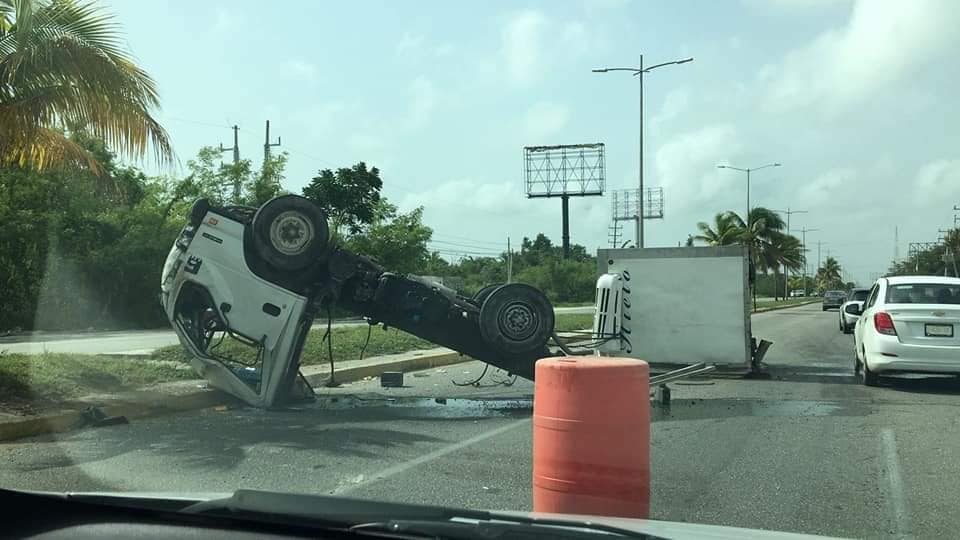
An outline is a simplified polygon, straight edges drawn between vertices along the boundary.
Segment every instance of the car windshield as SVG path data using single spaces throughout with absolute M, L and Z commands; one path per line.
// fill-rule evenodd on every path
M 902 304 L 960 304 L 960 283 L 951 284 L 941 283 L 905 283 L 903 284 L 892 284 L 887 287 L 887 303 Z
M 955 0 L 386 0 L 257 2 L 250 0 L 0 0 L 0 491 L 147 493 L 205 497 L 246 489 L 398 503 L 531 513 L 663 521 L 854 538 L 950 538 L 960 535 L 960 428 L 960 61 L 960 4 Z

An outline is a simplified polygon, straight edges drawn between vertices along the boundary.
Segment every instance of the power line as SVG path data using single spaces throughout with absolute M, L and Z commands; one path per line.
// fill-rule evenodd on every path
M 480 240 L 462 236 L 434 232 L 433 236 L 443 239 L 462 241 L 474 244 L 482 244 L 486 246 L 493 246 L 500 247 L 505 246 L 503 242 Z
M 182 118 L 167 116 L 167 119 L 179 122 L 198 125 L 216 128 L 220 129 L 225 128 L 229 129 L 233 126 L 226 124 L 218 124 L 210 122 L 202 121 L 191 120 Z
M 431 242 L 453 246 L 458 247 L 464 247 L 474 249 L 491 250 L 491 246 L 486 245 L 470 244 L 463 243 L 459 242 L 455 242 L 439 239 L 441 240 L 431 240 Z M 498 246 L 500 244 L 493 244 Z

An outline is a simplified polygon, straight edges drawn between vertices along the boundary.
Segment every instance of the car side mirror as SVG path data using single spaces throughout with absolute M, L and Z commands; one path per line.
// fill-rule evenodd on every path
M 852 304 L 845 307 L 845 312 L 852 315 L 862 315 L 862 308 L 856 304 Z

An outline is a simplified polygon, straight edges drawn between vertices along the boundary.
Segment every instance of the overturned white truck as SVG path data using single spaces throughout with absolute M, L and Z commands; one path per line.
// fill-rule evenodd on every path
M 751 330 L 750 287 L 752 276 L 747 250 L 741 246 L 695 247 L 598 250 L 599 279 L 597 285 L 596 308 L 593 330 L 596 338 L 611 337 L 597 347 L 603 354 L 634 357 L 665 366 L 707 364 L 734 369 L 743 367 L 749 372 L 757 372 L 770 342 L 753 338 Z

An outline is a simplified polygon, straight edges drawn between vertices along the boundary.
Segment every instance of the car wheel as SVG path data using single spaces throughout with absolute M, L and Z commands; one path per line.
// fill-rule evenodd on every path
M 858 377 L 860 376 L 861 367 L 861 363 L 855 347 L 854 352 L 854 375 Z
M 480 332 L 485 341 L 502 354 L 508 355 L 532 353 L 543 349 L 554 329 L 555 318 L 552 304 L 541 291 L 528 285 L 515 283 L 500 286 L 491 291 L 484 301 L 482 306 L 479 320 Z
M 865 350 L 861 352 L 863 352 L 862 372 L 862 381 L 865 386 L 875 387 L 879 385 L 879 375 L 871 370 L 867 364 Z
M 843 333 L 846 334 L 851 334 L 853 333 L 853 329 L 851 326 L 844 324 L 843 327 Z
M 253 219 L 252 226 L 254 248 L 258 255 L 275 268 L 287 271 L 303 270 L 312 264 L 325 253 L 329 240 L 329 231 L 326 217 L 323 211 L 309 199 L 294 195 L 283 195 L 272 199 L 259 208 Z

